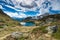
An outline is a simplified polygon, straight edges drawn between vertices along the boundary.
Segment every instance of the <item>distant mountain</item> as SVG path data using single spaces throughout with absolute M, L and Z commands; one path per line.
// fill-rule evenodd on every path
M 51 14 L 48 13 L 44 13 L 44 14 L 37 16 L 33 16 L 32 19 L 36 19 L 37 20 L 49 15 Z
M 19 25 L 19 22 L 14 20 L 11 18 L 0 9 L 0 26 L 4 25 L 9 26 L 14 26 Z
M 45 13 L 45 14 L 37 16 L 29 17 L 25 18 L 24 21 L 28 21 L 37 20 L 45 20 L 49 18 L 60 19 L 60 14 L 52 14 L 54 15 L 47 13 Z
M 60 20 L 60 14 L 52 14 L 54 15 L 49 15 L 43 18 L 45 18 L 45 19 L 49 18 L 53 18 L 58 19 Z
M 33 17 L 30 16 L 24 19 L 27 20 L 32 20 L 30 19 L 35 20 L 33 19 L 37 20 L 49 15 L 51 14 L 48 13 L 43 14 L 38 16 L 31 16 Z

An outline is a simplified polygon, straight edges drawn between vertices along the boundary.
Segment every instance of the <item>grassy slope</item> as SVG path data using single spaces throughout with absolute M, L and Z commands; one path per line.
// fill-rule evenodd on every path
M 45 26 L 46 27 L 50 26 L 50 25 L 54 26 L 52 25 L 57 25 L 58 27 L 58 29 L 56 33 L 53 33 L 53 37 L 59 40 L 60 40 L 60 14 L 56 14 L 54 15 L 50 15 L 45 17 L 40 20 L 41 21 L 45 22 L 46 19 L 51 18 L 57 19 L 57 20 L 51 23 L 45 24 Z M 33 33 L 38 33 L 38 32 L 42 30 L 44 34 L 44 32 L 46 32 L 44 29 L 44 27 L 43 29 L 44 25 L 43 27 L 39 27 L 34 29 L 33 28 Z M 43 28 L 41 29 L 39 28 Z M 37 34 L 35 34 L 35 35 L 36 35 Z
M 44 38 L 46 39 L 46 37 L 43 35 L 47 33 L 47 30 L 45 30 L 45 28 L 51 25 L 53 26 L 53 25 L 56 25 L 57 24 L 59 28 L 58 28 L 58 31 L 57 32 L 53 34 L 53 39 L 60 39 L 60 18 L 59 19 L 60 15 L 49 15 L 49 16 L 43 18 L 42 20 L 40 20 L 40 23 L 42 21 L 44 22 L 44 20 L 48 19 L 48 18 L 53 18 L 58 20 L 55 21 L 51 23 L 50 23 L 50 25 L 49 25 L 49 23 L 47 23 L 45 25 L 39 26 L 35 28 L 31 27 L 30 30 L 29 30 L 29 27 L 26 28 L 26 27 L 24 28 L 24 27 L 20 27 L 20 28 L 19 27 L 16 27 L 20 31 L 24 30 L 23 32 L 26 31 L 26 32 L 29 32 L 27 31 L 28 29 L 30 32 L 29 36 L 31 36 L 32 38 L 29 38 L 27 40 L 31 39 L 30 40 L 35 40 L 36 38 L 37 40 L 40 39 L 39 37 Z M 25 40 L 25 38 L 21 38 L 21 40 Z M 20 30 L 20 28 L 23 28 Z M 50 37 L 47 40 L 49 40 Z M 38 23 L 39 21 L 37 21 Z M 33 36 L 33 35 L 35 35 Z M 36 20 L 35 20 L 36 21 Z M 15 28 L 14 28 L 15 29 Z M 33 28 L 33 29 L 32 28 Z M 32 29 L 32 30 L 31 29 Z M 20 39 L 19 40 L 20 40 Z
M 1 24 L 9 26 L 14 26 L 19 25 L 19 22 L 17 21 L 12 20 L 9 16 L 2 12 L 2 10 L 0 10 L 0 25 L 3 25 Z
M 0 10 L 0 26 L 1 27 L 1 24 L 3 26 L 3 25 L 7 25 L 7 27 L 4 26 L 4 27 L 6 28 L 0 28 L 0 31 L 0 38 L 2 38 L 6 35 L 10 34 L 10 33 L 18 31 L 23 32 L 27 32 L 33 29 L 33 28 L 37 28 L 35 27 L 24 27 L 20 25 L 18 21 L 12 20 L 9 16 L 2 12 L 2 10 Z
M 0 37 L 5 35 L 13 31 L 13 29 L 12 28 L 16 26 L 20 26 L 18 21 L 15 21 L 9 17 L 9 16 L 4 13 L 3 12 L 0 8 Z M 6 27 L 5 28 L 5 26 L 6 26 Z M 14 28 L 14 30 L 15 30 L 15 29 Z

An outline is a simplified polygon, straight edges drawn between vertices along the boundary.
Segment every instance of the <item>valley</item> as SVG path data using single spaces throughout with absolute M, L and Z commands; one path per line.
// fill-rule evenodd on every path
M 2 10 L 0 10 L 0 40 L 60 40 L 60 14 L 50 15 L 49 16 L 46 16 L 41 19 L 38 19 L 38 20 L 29 20 L 29 17 L 28 20 L 26 20 L 22 22 L 34 22 L 35 24 L 34 26 L 23 26 L 20 24 L 20 22 L 17 21 L 10 18 L 10 17 L 3 13 Z M 17 36 L 17 35 L 20 35 L 20 36 Z M 52 28 L 52 29 L 49 28 Z M 20 33 L 22 33 L 20 34 Z M 16 34 L 14 35 L 14 34 Z M 16 37 L 18 37 L 16 38 Z M 53 29 L 53 30 L 52 29 Z M 16 35 L 16 36 L 15 36 Z

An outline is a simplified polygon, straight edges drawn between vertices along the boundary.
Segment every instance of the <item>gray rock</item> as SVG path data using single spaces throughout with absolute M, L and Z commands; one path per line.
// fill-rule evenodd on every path
M 40 26 L 46 24 L 45 22 L 42 22 L 41 21 Z
M 52 18 L 48 18 L 46 21 L 46 23 L 53 22 L 54 19 Z
M 11 35 L 11 37 L 16 38 L 20 38 L 24 35 L 23 34 L 22 32 L 13 32 Z
M 47 29 L 49 33 L 53 33 L 57 32 L 58 28 L 58 26 L 56 25 L 52 26 L 49 26 L 45 29 Z

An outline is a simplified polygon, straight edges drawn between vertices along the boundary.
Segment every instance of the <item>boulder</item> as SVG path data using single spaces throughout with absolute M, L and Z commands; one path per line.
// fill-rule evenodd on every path
M 48 30 L 48 33 L 53 33 L 57 32 L 58 28 L 58 26 L 56 25 L 52 26 L 48 26 L 46 29 Z
M 11 35 L 11 37 L 16 38 L 20 38 L 24 35 L 23 34 L 22 32 L 13 32 Z

